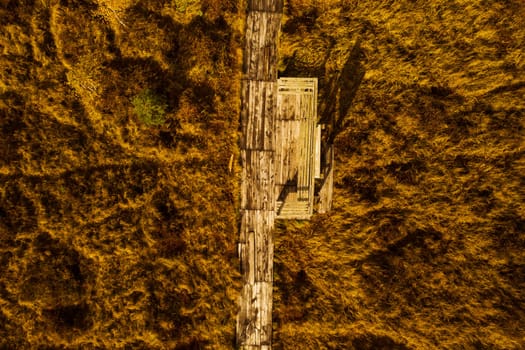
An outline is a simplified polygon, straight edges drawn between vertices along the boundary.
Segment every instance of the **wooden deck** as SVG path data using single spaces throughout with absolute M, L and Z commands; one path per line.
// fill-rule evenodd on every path
M 278 83 L 277 110 L 277 118 L 275 124 L 276 143 L 275 152 L 275 196 L 280 205 L 277 209 L 277 218 L 284 219 L 308 219 L 313 214 L 314 204 L 314 196 L 315 176 L 319 174 L 320 148 L 320 130 L 317 126 L 317 78 L 279 78 Z

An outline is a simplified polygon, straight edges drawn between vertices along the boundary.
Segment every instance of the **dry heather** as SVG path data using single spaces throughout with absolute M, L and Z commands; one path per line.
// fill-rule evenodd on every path
M 240 288 L 236 256 L 236 225 L 237 177 L 229 168 L 230 157 L 236 155 L 239 106 L 239 52 L 243 26 L 234 1 L 176 1 L 0 0 L 0 349 L 161 349 L 232 348 L 237 295 Z M 165 123 L 157 128 L 142 124 L 133 113 L 132 97 L 148 88 L 167 101 Z
M 325 102 L 331 103 L 330 89 L 334 84 L 358 90 L 351 105 L 352 92 L 341 98 L 341 111 L 346 117 L 336 139 L 336 174 L 334 208 L 331 214 L 317 217 L 309 223 L 282 223 L 277 233 L 276 252 L 275 349 L 525 349 L 525 55 L 525 4 L 521 1 L 313 1 L 290 0 L 287 4 L 282 39 L 282 75 L 320 75 Z M 337 70 L 352 73 L 334 83 Z
M 240 286 L 235 246 L 237 237 L 238 169 L 229 170 L 230 159 L 237 159 L 240 63 L 243 7 L 233 0 L 0 0 L 0 349 L 223 349 L 233 348 L 236 306 Z M 286 5 L 281 42 L 281 75 L 320 76 L 322 115 L 340 115 L 336 129 L 336 183 L 333 213 L 316 217 L 310 222 L 280 222 L 276 234 L 275 349 L 525 349 L 525 113 L 525 5 L 521 0 L 377 1 L 337 0 L 288 0 Z M 133 114 L 132 98 L 147 88 L 167 101 L 165 123 L 158 127 L 145 125 Z M 338 109 L 334 109 L 337 88 L 343 88 Z

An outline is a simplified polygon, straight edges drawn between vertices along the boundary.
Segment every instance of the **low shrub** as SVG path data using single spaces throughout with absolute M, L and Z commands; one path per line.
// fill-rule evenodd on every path
M 149 89 L 145 89 L 135 96 L 132 100 L 132 104 L 134 107 L 134 111 L 140 121 L 149 126 L 157 126 L 161 125 L 165 122 L 166 118 L 166 110 L 167 106 L 164 100 L 153 91 Z

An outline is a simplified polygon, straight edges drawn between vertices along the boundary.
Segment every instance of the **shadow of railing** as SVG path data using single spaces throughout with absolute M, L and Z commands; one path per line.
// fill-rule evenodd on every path
M 361 61 L 362 52 L 360 39 L 358 39 L 351 50 L 342 68 L 335 67 L 330 72 L 328 68 L 325 71 L 326 76 L 325 81 L 324 91 L 319 108 L 320 124 L 325 124 L 325 130 L 323 138 L 323 142 L 326 146 L 333 144 L 334 139 L 344 128 L 344 122 L 347 117 L 357 92 L 365 74 L 365 68 Z

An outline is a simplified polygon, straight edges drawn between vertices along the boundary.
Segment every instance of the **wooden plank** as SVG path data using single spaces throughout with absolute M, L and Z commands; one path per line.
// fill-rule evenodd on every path
M 261 344 L 271 345 L 271 332 L 272 326 L 271 313 L 272 303 L 271 299 L 273 275 L 273 242 L 272 231 L 275 213 L 274 211 L 254 210 L 246 210 L 242 212 L 241 237 L 246 238 L 239 245 L 240 255 L 244 285 L 241 295 L 240 308 L 237 320 L 237 332 L 239 345 L 254 346 L 257 350 Z
M 305 84 L 299 83 L 295 84 L 284 84 L 280 81 L 278 88 L 279 91 L 282 92 L 292 91 L 302 93 L 302 92 L 307 93 L 315 92 L 314 91 L 315 87 L 311 84 Z
M 314 177 L 316 178 L 320 178 L 321 176 L 321 138 L 322 126 L 318 124 L 317 126 L 316 124 L 315 137 L 315 158 L 314 163 L 315 161 Z
M 260 337 L 257 333 L 257 325 L 256 323 L 258 310 L 256 309 L 254 301 L 255 289 L 255 284 L 245 284 L 241 292 L 240 309 L 237 318 L 236 333 L 238 346 L 255 346 L 260 345 Z
M 243 210 L 241 222 L 241 229 L 239 247 L 239 257 L 241 261 L 241 270 L 244 283 L 265 282 L 273 282 L 273 240 L 272 229 L 275 218 L 275 211 L 253 210 Z
M 293 87 L 294 88 L 298 87 L 310 90 L 313 90 L 315 87 L 315 80 L 307 81 L 297 80 L 299 79 L 293 80 L 289 80 L 285 78 L 280 78 L 279 81 L 279 88 L 281 89 L 285 89 Z
M 252 210 L 266 210 L 273 211 L 275 208 L 274 187 L 274 174 L 273 163 L 274 151 L 241 150 L 241 158 L 243 166 L 241 188 L 241 208 Z
M 281 90 L 277 92 L 282 96 L 295 96 L 298 94 L 309 96 L 314 96 L 314 92 L 307 92 L 299 90 Z M 289 118 L 292 119 L 294 118 Z
M 275 179 L 276 189 L 276 199 L 290 181 L 294 180 L 298 172 L 300 143 L 300 120 L 276 120 L 276 142 L 275 163 L 276 175 Z
M 298 146 L 300 131 L 300 121 L 277 121 L 279 134 L 278 135 L 278 142 L 276 146 L 276 152 L 275 156 L 276 166 L 276 183 L 285 184 L 287 181 L 292 180 L 297 172 L 298 160 L 297 154 L 299 150 Z
M 248 10 L 251 11 L 258 11 L 275 12 L 282 13 L 283 7 L 283 0 L 248 0 Z
M 320 165 L 316 165 L 316 150 L 321 146 L 316 144 L 318 138 L 316 128 L 317 117 L 316 113 L 317 107 L 316 97 L 317 93 L 317 78 L 279 78 L 278 83 L 278 110 L 276 124 L 276 185 L 276 199 L 285 188 L 285 183 L 294 180 L 296 183 L 298 200 L 308 202 L 307 211 L 310 215 L 313 211 L 314 187 L 314 178 L 316 174 L 320 175 Z M 320 150 L 318 150 L 317 157 L 320 164 Z M 288 210 L 286 205 L 283 205 L 284 210 Z
M 265 233 L 270 234 L 271 232 L 271 223 L 274 216 L 274 210 L 252 210 L 242 209 L 241 212 L 242 219 L 240 229 L 240 243 L 247 243 L 247 232 L 255 232 L 259 230 L 264 230 Z
M 238 316 L 236 329 L 237 333 L 237 337 L 240 341 L 237 345 L 244 349 L 249 349 L 255 347 L 255 349 L 260 349 L 260 346 L 271 346 L 272 326 L 272 282 L 256 282 L 253 284 L 246 284 L 243 288 L 241 295 L 241 299 L 248 302 L 242 302 Z
M 298 192 L 298 200 L 308 200 L 309 187 L 310 183 L 309 179 L 310 157 L 311 150 L 310 149 L 310 125 L 308 117 L 309 117 L 309 103 L 308 99 L 301 96 L 299 107 L 299 118 L 301 119 L 300 134 L 299 139 L 300 145 L 298 165 L 298 178 L 297 182 Z
M 257 282 L 255 285 L 256 297 L 258 304 L 258 315 L 257 324 L 260 328 L 260 345 L 271 346 L 272 328 L 272 283 L 266 282 Z
M 258 282 L 273 282 L 273 259 L 274 251 L 273 236 L 268 229 L 268 225 L 271 221 L 272 226 L 275 219 L 275 211 L 270 211 L 263 215 L 259 215 L 260 225 L 264 228 L 261 230 L 255 230 L 255 245 L 254 243 L 256 269 L 255 270 L 255 280 Z
M 286 184 L 294 179 L 297 174 L 298 168 L 298 161 L 300 121 L 298 119 L 301 96 L 296 95 L 278 95 L 278 102 L 279 100 L 276 127 L 276 156 L 276 183 L 279 184 L 276 189 L 277 195 L 280 194 Z
M 275 188 L 274 197 L 276 201 L 279 200 L 279 196 L 284 187 L 285 183 L 283 180 L 283 152 L 282 141 L 284 137 L 284 127 L 282 121 L 276 119 L 275 126 L 275 134 L 276 138 L 274 159 L 275 173 Z
M 250 231 L 245 234 L 246 238 L 246 242 L 239 243 L 239 256 L 241 267 L 241 271 L 243 279 L 245 283 L 251 284 L 255 283 L 255 278 L 256 274 L 255 272 L 257 268 L 256 263 L 256 243 L 255 245 L 256 236 L 254 231 Z
M 313 107 L 313 117 L 315 122 L 316 128 L 316 132 L 315 155 L 315 178 L 320 178 L 321 166 L 321 147 L 322 129 L 322 125 L 318 124 L 319 120 L 317 107 L 318 93 L 318 83 L 316 78 L 315 85 L 315 94 L 313 99 L 314 103 Z
M 320 191 L 319 192 L 319 196 L 318 213 L 326 213 L 330 211 L 332 206 L 333 196 L 333 175 L 334 167 L 333 169 L 334 164 L 333 155 L 333 147 L 330 147 L 327 152 L 327 164 L 329 168 Z
M 309 205 L 309 213 L 312 215 L 313 211 L 315 183 L 314 181 L 315 177 L 315 132 L 316 120 L 314 112 L 314 106 L 317 102 L 312 98 L 308 98 L 308 120 L 309 134 L 308 138 L 309 142 L 308 148 L 309 152 L 309 157 L 308 161 L 309 167 L 308 171 L 309 171 L 308 179 L 309 187 L 308 199 Z
M 286 213 L 278 216 L 276 219 L 282 219 L 287 220 L 291 219 L 296 220 L 310 220 L 312 216 L 311 214 L 306 214 L 308 213 L 303 214 L 302 212 L 295 212 L 293 213 Z
M 305 94 L 316 94 L 317 86 L 317 78 L 308 79 L 302 78 L 280 78 L 278 81 L 278 90 L 280 94 L 298 94 L 296 93 Z
M 241 146 L 243 149 L 268 150 L 273 150 L 275 140 L 274 127 L 276 115 L 277 97 L 276 82 L 244 80 L 242 83 L 241 96 L 242 105 L 241 110 L 241 119 L 242 129 Z
M 298 111 L 297 110 L 297 105 L 299 101 L 300 97 L 296 93 L 292 94 L 283 94 L 280 92 L 278 92 L 278 102 L 277 106 L 278 110 L 276 117 L 277 120 L 296 120 Z
M 243 78 L 250 80 L 261 80 L 273 82 L 277 80 L 277 65 L 278 61 L 277 46 L 282 14 L 278 13 L 252 11 L 248 13 L 246 23 L 246 39 L 243 60 Z
M 299 84 L 307 86 L 312 86 L 312 87 L 317 85 L 317 81 L 318 79 L 313 77 L 309 78 L 301 77 L 280 77 L 279 80 L 280 85 L 284 86 L 288 85 Z
M 306 148 L 307 140 L 307 124 L 303 122 L 300 127 L 300 144 L 301 146 L 299 150 L 298 169 L 297 186 L 297 190 L 298 200 L 303 200 L 307 199 L 307 191 L 308 187 L 307 178 L 307 166 L 308 168 L 307 159 L 307 146 Z

